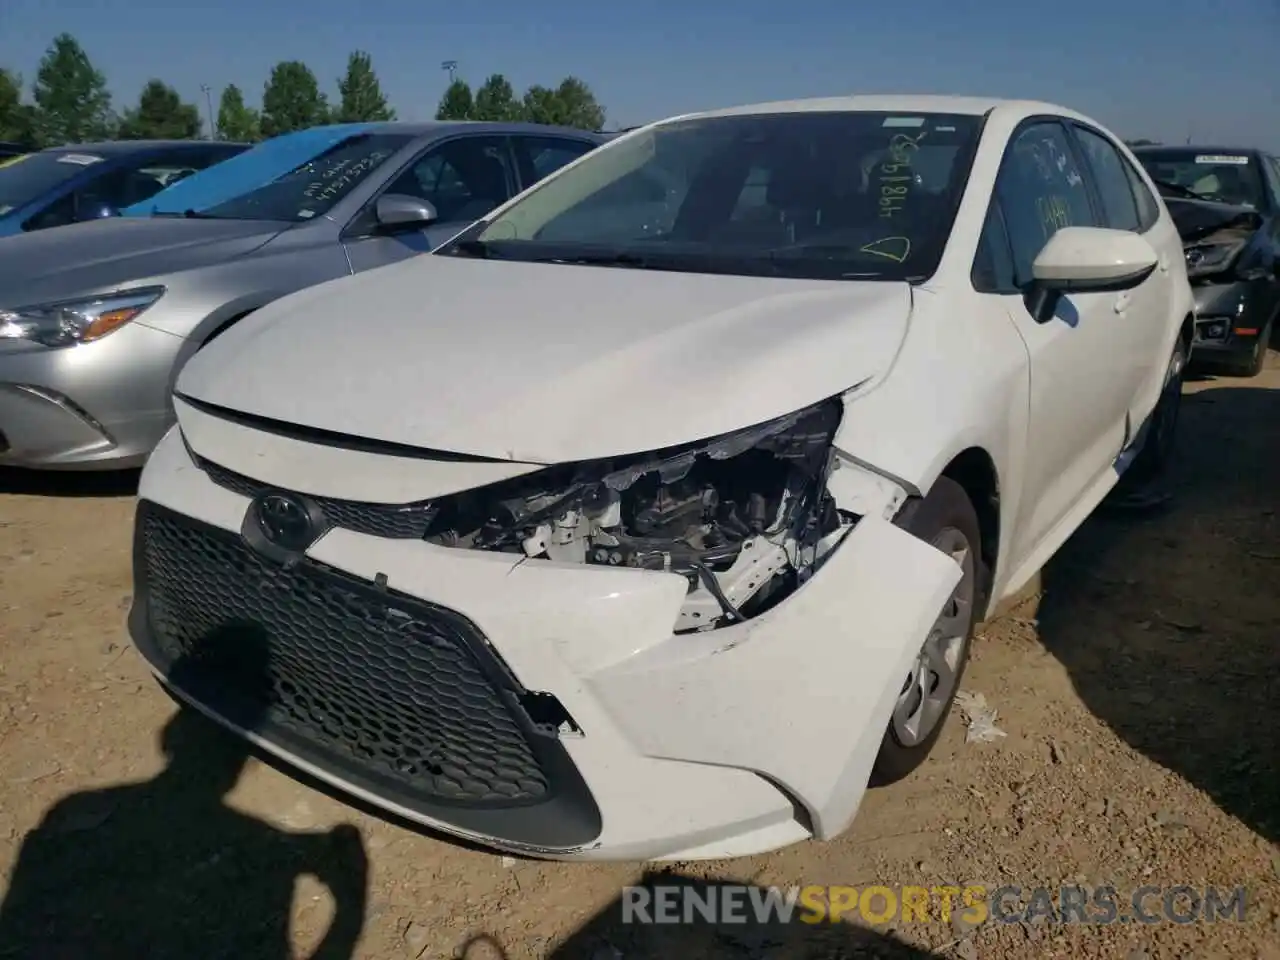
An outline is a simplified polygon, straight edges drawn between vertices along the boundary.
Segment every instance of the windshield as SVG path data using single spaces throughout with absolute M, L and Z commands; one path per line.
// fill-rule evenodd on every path
M 347 139 L 295 167 L 272 181 L 227 200 L 195 211 L 203 218 L 302 221 L 323 215 L 363 182 L 389 158 L 413 139 L 410 135 L 370 134 Z
M 674 121 L 608 144 L 537 188 L 489 222 L 467 231 L 442 254 L 621 265 L 642 268 L 831 279 L 904 279 L 931 275 L 945 245 L 982 122 L 978 117 L 935 114 L 902 115 L 874 112 L 798 112 L 782 114 L 725 116 Z
M 1167 185 L 1202 199 L 1258 208 L 1262 205 L 1262 183 L 1254 158 L 1246 154 L 1224 154 L 1190 150 L 1184 151 L 1161 150 L 1149 152 L 1143 151 L 1135 153 L 1154 181 Z
M 0 167 L 0 216 L 4 216 L 36 199 L 102 160 L 101 156 L 65 151 L 44 151 L 6 160 Z

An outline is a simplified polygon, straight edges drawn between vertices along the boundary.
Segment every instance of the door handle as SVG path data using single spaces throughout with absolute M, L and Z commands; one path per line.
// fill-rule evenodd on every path
M 1167 273 L 1169 269 L 1169 259 L 1167 254 L 1161 253 L 1158 259 L 1158 268 L 1160 272 Z
M 1114 303 L 1114 312 L 1117 314 L 1123 314 L 1130 304 L 1132 297 L 1128 292 L 1119 294 Z

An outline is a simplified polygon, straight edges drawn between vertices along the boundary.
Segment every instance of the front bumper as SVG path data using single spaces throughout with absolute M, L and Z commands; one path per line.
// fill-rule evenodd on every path
M 1223 284 L 1208 284 L 1193 286 L 1196 315 L 1195 337 L 1193 343 L 1193 360 L 1209 363 L 1242 359 L 1252 354 L 1259 337 L 1265 335 L 1267 324 L 1280 302 L 1280 285 L 1269 279 L 1259 279 Z
M 333 529 L 316 542 L 293 571 L 272 571 L 250 554 L 238 535 L 251 500 L 214 482 L 191 459 L 176 429 L 156 448 L 142 476 L 131 633 L 152 668 L 181 698 L 300 769 L 398 815 L 446 833 L 514 852 L 557 859 L 696 859 L 754 854 L 813 836 L 830 839 L 849 825 L 861 799 L 902 679 L 960 573 L 947 557 L 883 519 L 861 521 L 798 594 L 746 624 L 694 635 L 671 635 L 687 584 L 674 574 L 519 559 Z M 257 667 L 270 679 L 255 698 L 252 678 L 229 682 L 214 662 L 234 635 L 239 650 L 256 635 L 265 652 Z M 205 653 L 175 656 L 174 634 L 182 633 Z M 166 548 L 147 527 L 158 517 L 173 528 Z M 405 750 L 416 742 L 430 761 L 429 777 Z M 194 562 L 216 540 L 219 563 Z M 564 709 L 549 721 L 535 703 Z
M 168 398 L 173 368 L 185 341 L 181 338 L 134 322 L 93 343 L 54 349 L 26 343 L 0 343 L 0 465 L 45 469 L 123 469 L 140 465 L 173 420 Z

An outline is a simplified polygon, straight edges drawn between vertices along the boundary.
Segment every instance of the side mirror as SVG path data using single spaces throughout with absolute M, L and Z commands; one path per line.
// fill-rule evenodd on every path
M 431 203 L 422 199 L 401 194 L 383 194 L 376 202 L 374 212 L 378 225 L 384 229 L 393 230 L 420 228 L 438 220 L 438 213 Z
M 1044 246 L 1032 265 L 1034 286 L 1045 292 L 1060 294 L 1122 291 L 1138 286 L 1156 269 L 1159 255 L 1148 241 L 1138 234 L 1129 231 L 1090 227 L 1066 227 L 1057 231 Z

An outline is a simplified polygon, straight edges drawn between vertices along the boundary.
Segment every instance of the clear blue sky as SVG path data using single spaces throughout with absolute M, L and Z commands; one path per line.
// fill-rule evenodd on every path
M 0 0 L 0 65 L 19 70 L 29 84 L 48 41 L 59 31 L 73 32 L 108 79 L 118 107 L 132 103 L 148 77 L 160 77 L 203 108 L 202 83 L 218 91 L 234 81 L 255 104 L 273 62 L 298 58 L 311 66 L 330 95 L 353 47 L 369 51 L 389 98 L 403 119 L 430 118 L 447 81 L 440 62 L 457 59 L 461 76 L 477 85 L 490 72 L 503 72 L 518 89 L 576 74 L 591 84 L 614 125 L 630 125 L 685 111 L 761 100 L 858 92 L 944 92 L 1046 99 L 1077 108 L 1128 137 L 1251 143 L 1280 150 L 1280 0 L 1216 2 L 1176 0 L 891 0 L 875 3 L 864 0 L 650 0 L 644 4 L 573 0 L 454 0 L 217 0 Z

